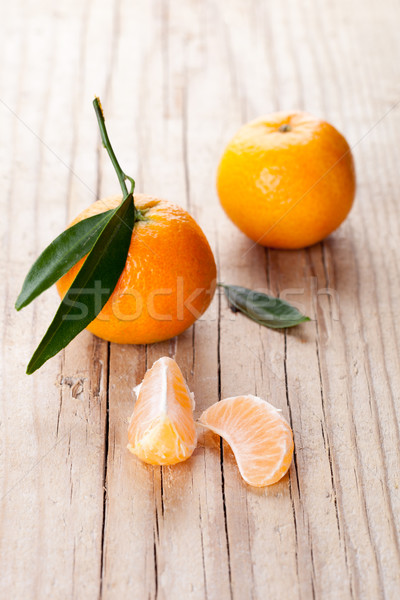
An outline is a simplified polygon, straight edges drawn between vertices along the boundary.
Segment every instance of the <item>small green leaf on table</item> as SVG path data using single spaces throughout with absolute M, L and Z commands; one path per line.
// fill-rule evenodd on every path
M 284 300 L 253 290 L 239 286 L 220 284 L 218 285 L 223 288 L 230 307 L 234 310 L 242 313 L 250 319 L 263 326 L 275 329 L 289 328 L 310 320 L 309 317 L 305 316 L 296 308 Z

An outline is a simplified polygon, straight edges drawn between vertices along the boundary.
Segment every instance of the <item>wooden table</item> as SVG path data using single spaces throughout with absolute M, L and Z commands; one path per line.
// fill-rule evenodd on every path
M 0 596 L 5 599 L 258 599 L 398 599 L 400 580 L 399 519 L 400 504 L 399 371 L 399 193 L 400 69 L 399 4 L 393 0 L 303 0 L 183 0 L 47 1 L 1 1 L 0 171 L 2 190 L 2 338 Z M 24 374 L 27 362 L 59 304 L 54 289 L 17 315 L 13 306 L 23 279 L 35 256 L 72 218 L 97 197 L 118 193 L 118 182 L 102 147 L 91 103 L 94 93 L 102 97 L 111 136 L 123 166 L 136 177 L 138 190 L 159 195 L 186 207 L 205 230 L 218 260 L 219 280 L 271 291 L 301 307 L 313 320 L 288 332 L 269 331 L 230 311 L 219 294 L 204 317 L 178 339 L 146 347 L 111 345 L 84 332 L 67 349 L 30 378 Z M 305 109 L 334 123 L 353 146 L 358 178 L 357 201 L 347 222 L 323 243 L 302 251 L 265 250 L 249 241 L 225 218 L 215 195 L 215 172 L 222 149 L 240 124 L 263 113 L 292 108 Z M 176 358 L 197 398 L 196 415 L 216 400 L 240 393 L 256 393 L 281 408 L 294 429 L 296 455 L 289 473 L 278 485 L 258 490 L 244 485 L 228 448 L 201 444 L 189 461 L 172 468 L 152 468 L 140 463 L 126 450 L 128 421 L 134 402 L 132 390 L 154 360 L 166 354 Z

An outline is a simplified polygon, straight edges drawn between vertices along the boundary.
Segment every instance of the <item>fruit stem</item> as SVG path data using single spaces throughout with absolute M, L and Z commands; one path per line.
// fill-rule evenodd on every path
M 100 130 L 101 137 L 103 145 L 107 151 L 118 177 L 123 194 L 123 200 L 128 196 L 128 192 L 125 181 L 128 180 L 131 182 L 131 189 L 129 193 L 133 196 L 133 192 L 135 187 L 135 182 L 132 178 L 125 174 L 121 168 L 111 145 L 106 128 L 104 115 L 101 103 L 99 98 L 95 97 L 93 104 Z

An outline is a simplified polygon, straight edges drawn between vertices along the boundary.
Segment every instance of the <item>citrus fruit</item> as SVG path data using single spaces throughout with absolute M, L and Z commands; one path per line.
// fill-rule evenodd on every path
M 95 202 L 78 216 L 66 231 L 56 237 L 43 251 L 29 270 L 15 304 L 18 311 L 56 282 L 62 300 L 51 323 L 28 363 L 26 373 L 32 374 L 67 345 L 85 328 L 105 340 L 120 343 L 143 344 L 166 340 L 183 332 L 204 312 L 210 303 L 216 288 L 216 266 L 212 252 L 204 234 L 192 217 L 180 207 L 155 197 L 142 194 L 135 194 L 135 180 L 123 171 L 110 142 L 100 99 L 95 96 L 93 103 L 103 145 L 108 154 L 119 181 L 122 195 Z
M 261 487 L 275 483 L 283 477 L 289 468 L 293 453 L 293 437 L 291 429 L 287 422 L 278 410 L 272 405 L 258 397 L 251 395 L 244 395 L 225 399 L 209 407 L 200 417 L 199 423 L 221 436 L 230 446 L 235 456 L 239 470 L 244 480 L 252 486 Z
M 129 426 L 128 435 L 129 442 L 128 449 L 146 463 L 157 465 L 171 465 L 188 459 L 192 454 L 196 446 L 197 440 L 196 430 L 193 415 L 194 402 L 178 365 L 172 358 L 164 357 L 156 361 L 146 373 L 142 383 L 139 387 L 137 399 Z
M 227 146 L 220 162 L 217 175 L 217 189 L 221 204 L 226 213 L 242 232 L 256 242 L 266 246 L 284 249 L 292 249 L 306 247 L 322 240 L 341 224 L 351 209 L 355 193 L 355 170 L 350 148 L 344 137 L 330 124 L 303 112 L 278 112 L 257 119 L 242 126 Z
M 125 266 L 114 290 L 104 307 L 86 329 L 99 337 L 112 342 L 135 344 L 153 343 L 174 337 L 189 327 L 206 310 L 212 299 L 216 284 L 216 267 L 212 251 L 204 234 L 198 224 L 184 209 L 170 202 L 143 194 L 134 194 L 135 207 L 140 211 L 143 220 L 136 221 Z M 114 196 L 101 201 L 94 202 L 70 224 L 119 206 L 122 196 Z M 56 283 L 61 297 L 67 292 L 85 259 L 83 258 Z

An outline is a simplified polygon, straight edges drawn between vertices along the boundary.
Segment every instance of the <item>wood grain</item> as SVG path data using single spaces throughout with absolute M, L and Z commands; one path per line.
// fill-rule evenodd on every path
M 398 132 L 400 124 L 399 7 L 396 1 L 236 0 L 232 2 L 160 0 L 73 1 L 56 5 L 48 0 L 3 2 L 0 29 L 0 154 L 2 262 L 0 452 L 0 596 L 6 598 L 72 598 L 237 599 L 396 599 L 400 585 L 399 492 L 400 442 L 399 265 Z M 18 314 L 12 308 L 26 271 L 37 253 L 89 202 L 117 192 L 117 180 L 101 146 L 91 103 L 93 94 L 101 95 L 111 136 L 123 167 L 136 177 L 137 190 L 162 196 L 187 208 L 203 227 L 216 255 L 220 280 L 277 293 L 309 314 L 313 320 L 285 333 L 263 329 L 229 310 L 223 297 L 217 295 L 205 316 L 179 338 L 149 347 L 109 345 L 85 332 L 33 376 L 24 376 L 25 366 L 57 306 L 56 292 L 49 292 Z M 321 244 L 298 252 L 270 251 L 254 245 L 224 217 L 214 190 L 215 171 L 222 149 L 240 124 L 263 113 L 292 108 L 306 109 L 331 121 L 346 135 L 354 151 L 358 180 L 357 201 L 347 223 Z M 280 483 L 264 490 L 253 490 L 241 481 L 231 451 L 213 435 L 202 435 L 192 459 L 172 468 L 152 468 L 135 460 L 126 450 L 126 431 L 134 400 L 132 389 L 155 360 L 164 354 L 176 358 L 196 398 L 196 415 L 216 400 L 242 392 L 258 394 L 282 409 L 295 431 L 295 457 L 289 473 Z

